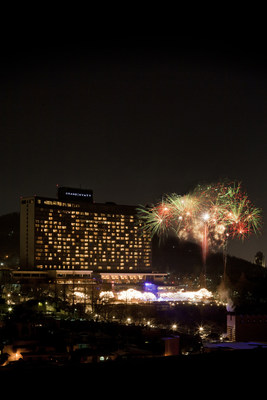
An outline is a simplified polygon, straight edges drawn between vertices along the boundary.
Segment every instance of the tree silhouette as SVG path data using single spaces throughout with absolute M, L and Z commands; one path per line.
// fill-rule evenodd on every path
M 264 254 L 260 251 L 258 251 L 255 256 L 254 258 L 254 262 L 255 264 L 260 266 L 265 267 L 265 259 Z

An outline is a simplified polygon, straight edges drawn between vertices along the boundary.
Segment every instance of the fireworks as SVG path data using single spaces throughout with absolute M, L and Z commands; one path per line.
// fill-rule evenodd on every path
M 171 214 L 171 210 L 166 203 L 162 202 L 155 207 L 151 208 L 143 208 L 139 210 L 139 216 L 143 223 L 144 221 L 143 227 L 144 231 L 148 231 L 153 237 L 156 233 L 160 237 L 167 235 L 168 230 L 171 226 L 172 218 Z
M 154 236 L 156 233 L 160 238 L 165 237 L 168 233 L 173 232 L 181 239 L 188 240 L 192 239 L 201 244 L 202 248 L 204 263 L 209 248 L 218 248 L 226 245 L 228 239 L 237 237 L 243 239 L 247 237 L 252 233 L 256 233 L 260 230 L 261 222 L 261 210 L 255 207 L 248 198 L 247 194 L 242 189 L 240 183 L 235 183 L 220 183 L 205 185 L 199 185 L 191 192 L 183 196 L 175 194 L 168 195 L 158 204 L 150 208 L 142 207 L 138 208 L 138 214 L 144 230 Z

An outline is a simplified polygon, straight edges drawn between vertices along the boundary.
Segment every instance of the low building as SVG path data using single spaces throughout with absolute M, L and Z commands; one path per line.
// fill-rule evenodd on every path
M 21 269 L 11 271 L 11 275 L 14 281 L 20 283 L 31 281 L 41 281 L 49 283 L 71 283 L 76 282 L 85 283 L 95 278 L 100 282 L 107 283 L 139 283 L 148 282 L 163 283 L 168 275 L 167 273 L 149 272 L 150 271 L 142 272 L 103 272 L 95 274 L 93 270 L 63 270 L 47 271 L 19 270 Z
M 227 314 L 227 335 L 230 341 L 236 341 L 241 342 L 256 341 L 267 341 L 267 315 L 259 314 L 239 314 L 231 312 Z

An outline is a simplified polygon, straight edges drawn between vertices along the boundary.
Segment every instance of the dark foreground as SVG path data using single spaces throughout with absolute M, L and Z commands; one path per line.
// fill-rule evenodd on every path
M 214 398 L 221 393 L 232 395 L 234 390 L 238 393 L 251 394 L 257 395 L 266 385 L 267 377 L 266 373 L 267 349 L 257 349 L 255 350 L 217 351 L 213 353 L 201 354 L 186 356 L 164 357 L 113 361 L 94 364 L 73 364 L 60 366 L 52 365 L 27 365 L 18 363 L 0 369 L 0 379 L 2 387 L 6 385 L 15 389 L 20 387 L 21 393 L 28 393 L 38 388 L 36 394 L 67 394 L 73 391 L 78 397 L 81 393 L 97 391 L 99 397 L 111 395 L 121 398 L 123 393 L 125 399 L 131 394 L 139 394 L 143 399 L 145 394 L 157 394 L 157 389 L 166 395 L 186 390 L 187 394 L 195 395 L 202 393 Z

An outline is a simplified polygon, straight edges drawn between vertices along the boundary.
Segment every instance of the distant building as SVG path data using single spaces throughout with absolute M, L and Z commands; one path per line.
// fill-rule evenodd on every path
M 232 341 L 244 342 L 251 341 L 263 341 L 267 342 L 267 315 L 258 314 L 254 315 L 245 314 L 227 313 L 227 334 L 228 338 Z
M 89 190 L 69 188 L 58 188 L 58 199 L 54 199 L 35 196 L 21 198 L 20 204 L 20 259 L 21 267 L 26 270 L 90 270 L 98 272 L 106 271 L 115 272 L 131 272 L 147 270 L 151 270 L 151 240 L 149 236 L 139 231 L 140 225 L 136 217 L 136 207 L 127 205 L 117 205 L 113 203 L 93 203 L 93 192 Z
M 93 270 L 87 270 L 83 269 L 77 270 L 56 270 L 16 270 L 8 271 L 10 276 L 18 283 L 46 282 L 51 283 L 57 281 L 58 284 L 72 284 L 72 288 L 74 282 L 82 282 L 89 281 L 93 278 L 98 279 L 103 283 L 124 284 L 130 284 L 143 283 L 148 281 L 158 283 L 156 284 L 161 284 L 165 281 L 168 274 L 148 271 L 138 272 L 139 271 L 131 272 L 100 272 L 95 275 Z

